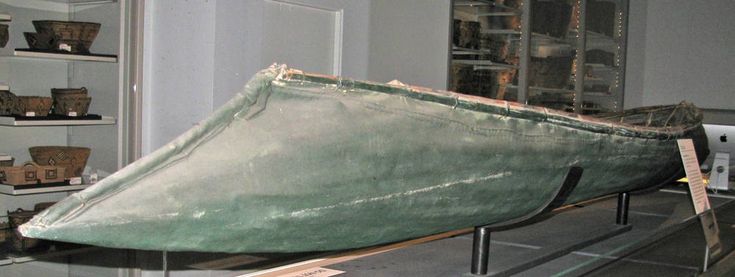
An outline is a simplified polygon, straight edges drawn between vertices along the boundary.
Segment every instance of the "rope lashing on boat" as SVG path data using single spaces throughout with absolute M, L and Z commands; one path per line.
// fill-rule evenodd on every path
M 348 78 L 338 77 L 336 87 L 336 91 L 339 91 L 343 93 L 347 93 L 349 91 L 354 90 L 355 86 L 355 84 L 353 80 Z
M 662 126 L 662 127 L 666 127 L 669 123 L 669 121 L 673 118 L 681 104 L 676 106 L 667 119 Z

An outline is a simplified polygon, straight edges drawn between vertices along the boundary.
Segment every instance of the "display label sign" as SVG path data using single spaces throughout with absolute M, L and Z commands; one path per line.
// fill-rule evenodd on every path
M 690 193 L 694 206 L 696 214 L 700 214 L 711 208 L 707 195 L 699 164 L 693 143 L 691 139 L 681 139 L 677 140 L 682 161 L 688 181 Z
M 704 270 L 706 270 L 712 257 L 720 254 L 722 248 L 719 234 L 719 230 L 714 212 L 711 208 L 706 191 L 696 154 L 695 148 L 691 139 L 681 139 L 677 140 L 681 157 L 688 181 L 690 193 L 695 210 L 699 218 L 705 238 L 707 244 L 705 249 Z
M 705 267 L 707 266 L 707 262 L 711 256 L 712 257 L 719 255 L 722 251 L 722 246 L 720 242 L 719 229 L 715 215 L 713 210 L 709 210 L 699 215 L 700 222 L 702 226 L 703 231 L 707 245 L 707 253 L 705 261 Z
M 334 276 L 345 273 L 344 271 L 335 270 L 321 267 L 313 268 L 281 275 L 278 277 L 327 277 Z

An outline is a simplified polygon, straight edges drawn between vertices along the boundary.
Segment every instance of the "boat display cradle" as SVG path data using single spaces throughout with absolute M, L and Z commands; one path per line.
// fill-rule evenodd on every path
M 577 185 L 584 170 L 580 167 L 571 167 L 562 183 L 545 206 L 532 213 L 513 220 L 485 226 L 478 226 L 474 228 L 471 264 L 470 272 L 463 276 L 508 276 L 519 273 L 529 268 L 540 265 L 583 248 L 626 232 L 631 230 L 633 226 L 627 225 L 630 199 L 629 191 L 618 194 L 616 217 L 616 224 L 609 227 L 606 232 L 589 234 L 571 244 L 549 249 L 544 249 L 542 253 L 529 260 L 519 264 L 504 265 L 499 269 L 488 275 L 490 248 L 490 236 L 493 231 L 532 222 L 563 206 L 569 196 Z

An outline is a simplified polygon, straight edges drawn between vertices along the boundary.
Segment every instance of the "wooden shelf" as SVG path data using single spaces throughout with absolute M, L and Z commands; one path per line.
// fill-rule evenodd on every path
M 16 57 L 30 58 L 49 59 L 54 60 L 77 61 L 103 62 L 114 63 L 118 62 L 117 56 L 111 55 L 82 55 L 76 54 L 54 53 L 35 51 L 28 50 L 22 49 L 16 49 L 13 55 Z
M 92 185 L 89 184 L 73 185 L 62 185 L 46 187 L 38 188 L 25 188 L 21 184 L 20 186 L 16 186 L 4 184 L 0 184 L 0 193 L 10 195 L 23 195 L 34 194 L 49 193 L 58 192 L 77 191 L 82 190 Z
M 71 126 L 94 125 L 112 125 L 116 124 L 116 120 L 114 117 L 102 116 L 102 119 L 94 120 L 16 120 L 15 118 L 2 116 L 0 119 L 0 126 Z

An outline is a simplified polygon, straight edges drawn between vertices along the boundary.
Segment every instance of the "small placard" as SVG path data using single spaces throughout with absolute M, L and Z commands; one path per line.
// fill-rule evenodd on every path
M 27 117 L 34 117 L 36 116 L 35 112 L 31 112 L 33 111 L 29 112 L 26 112 L 25 115 Z
M 82 178 L 80 177 L 73 177 L 69 179 L 69 181 L 70 185 L 81 185 L 82 183 Z
M 691 196 L 694 206 L 696 214 L 700 214 L 711 208 L 708 198 L 699 165 L 694 145 L 691 139 L 679 139 L 677 141 L 682 161 L 688 181 Z
M 69 111 L 68 116 L 72 117 L 76 117 L 77 116 L 77 112 L 70 112 Z
M 281 275 L 278 277 L 325 277 L 334 276 L 345 273 L 344 271 L 335 270 L 321 267 L 312 268 L 300 271 L 290 273 Z
M 72 50 L 72 46 L 68 44 L 64 43 L 60 43 L 58 47 L 59 47 L 59 50 L 68 51 L 66 52 L 71 52 Z

